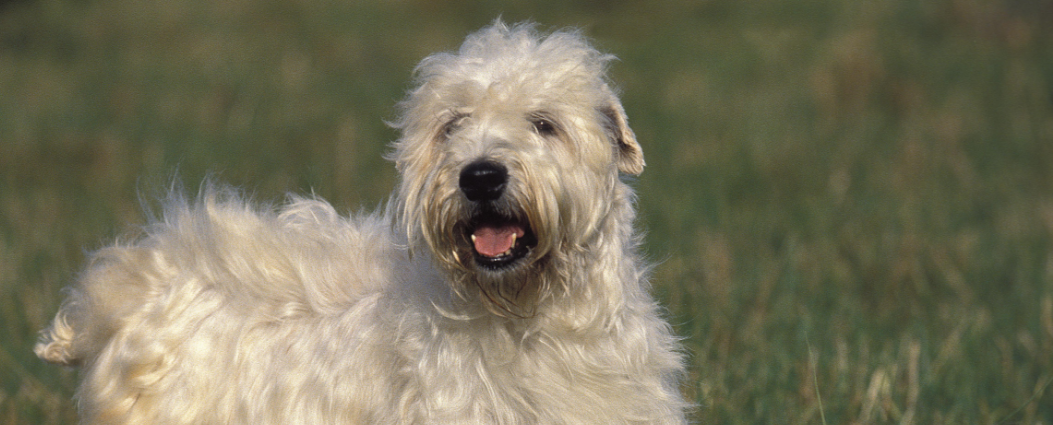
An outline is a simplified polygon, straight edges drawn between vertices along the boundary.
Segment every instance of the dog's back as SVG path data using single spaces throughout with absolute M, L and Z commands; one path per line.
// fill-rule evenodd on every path
M 339 351 L 363 349 L 348 337 L 370 335 L 369 323 L 357 323 L 354 330 L 331 328 L 354 322 L 354 315 L 372 306 L 384 283 L 397 280 L 390 273 L 408 268 L 393 266 L 401 255 L 390 237 L 390 228 L 379 215 L 350 219 L 339 216 L 329 203 L 298 197 L 278 209 L 255 208 L 233 190 L 208 186 L 195 202 L 176 195 L 168 199 L 162 219 L 145 227 L 143 236 L 133 242 L 107 247 L 93 254 L 90 263 L 34 351 L 48 362 L 66 365 L 89 364 L 79 395 L 83 417 L 90 423 L 168 423 L 174 411 L 187 418 L 214 418 L 217 424 L 260 415 L 246 411 L 250 399 L 278 406 L 297 396 L 279 388 L 311 388 L 335 365 L 312 365 L 311 352 L 339 343 Z M 274 370 L 299 370 L 288 377 L 274 377 Z M 275 379 L 301 379 L 305 382 L 268 382 Z M 359 409 L 347 407 L 343 417 Z M 297 418 L 289 414 L 269 417 Z

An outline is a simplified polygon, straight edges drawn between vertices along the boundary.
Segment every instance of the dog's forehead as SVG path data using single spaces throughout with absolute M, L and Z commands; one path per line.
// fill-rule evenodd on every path
M 531 68 L 532 64 L 508 62 L 487 67 L 483 66 L 434 79 L 425 83 L 431 90 L 437 113 L 452 113 L 456 115 L 473 115 L 477 109 L 495 113 L 507 113 L 526 115 L 547 111 L 568 114 L 585 113 L 607 105 L 610 100 L 604 96 L 609 92 L 603 89 L 606 83 L 602 76 L 586 72 L 583 67 L 566 66 L 559 68 Z
M 585 58 L 571 57 L 562 59 L 541 57 L 537 55 L 510 55 L 487 58 L 464 58 L 463 66 L 449 67 L 439 72 L 443 75 L 430 81 L 458 85 L 462 84 L 487 89 L 502 88 L 508 90 L 517 90 L 529 88 L 566 88 L 578 86 L 594 86 L 604 80 L 602 70 L 596 68 L 594 64 L 585 63 Z
M 556 108 L 561 109 L 593 108 L 596 103 L 588 87 L 593 85 L 583 84 L 579 87 L 563 85 L 556 78 L 531 76 L 509 76 L 504 78 L 468 80 L 461 88 L 463 94 L 450 100 L 461 104 L 450 105 L 455 108 L 473 109 L 482 108 L 494 111 L 514 111 L 519 110 L 524 113 L 529 113 Z

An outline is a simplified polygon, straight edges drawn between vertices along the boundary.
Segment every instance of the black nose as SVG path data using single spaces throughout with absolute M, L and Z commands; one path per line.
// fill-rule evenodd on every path
M 462 170 L 459 177 L 459 186 L 462 192 L 468 200 L 474 202 L 495 200 L 501 196 L 508 179 L 507 169 L 503 165 L 490 161 L 482 160 L 471 163 Z

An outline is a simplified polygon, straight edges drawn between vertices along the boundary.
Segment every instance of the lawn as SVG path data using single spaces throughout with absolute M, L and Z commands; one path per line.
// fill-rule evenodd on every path
M 279 200 L 287 193 L 315 192 L 347 212 L 379 206 L 396 181 L 392 165 L 380 158 L 395 135 L 384 123 L 411 82 L 413 65 L 430 52 L 455 49 L 464 35 L 500 16 L 509 21 L 536 19 L 544 28 L 581 27 L 601 48 L 621 58 L 610 69 L 649 165 L 636 182 L 647 254 L 657 264 L 652 281 L 690 356 L 684 392 L 697 401 L 696 422 L 730 424 L 1053 424 L 1053 63 L 1053 3 L 1047 0 L 811 1 L 503 1 L 474 4 L 415 0 L 367 3 L 313 0 L 4 0 L 0 2 L 0 423 L 74 424 L 76 372 L 42 364 L 30 349 L 90 252 L 144 223 L 143 209 L 175 179 L 191 187 L 207 176 L 246 188 L 260 200 Z

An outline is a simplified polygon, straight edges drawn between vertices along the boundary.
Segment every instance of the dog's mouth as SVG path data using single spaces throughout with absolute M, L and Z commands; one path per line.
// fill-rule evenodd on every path
M 485 213 L 474 218 L 466 229 L 466 234 L 471 244 L 474 254 L 475 262 L 481 267 L 493 270 L 499 270 L 510 266 L 527 256 L 532 248 L 537 245 L 537 238 L 526 221 L 493 213 Z

